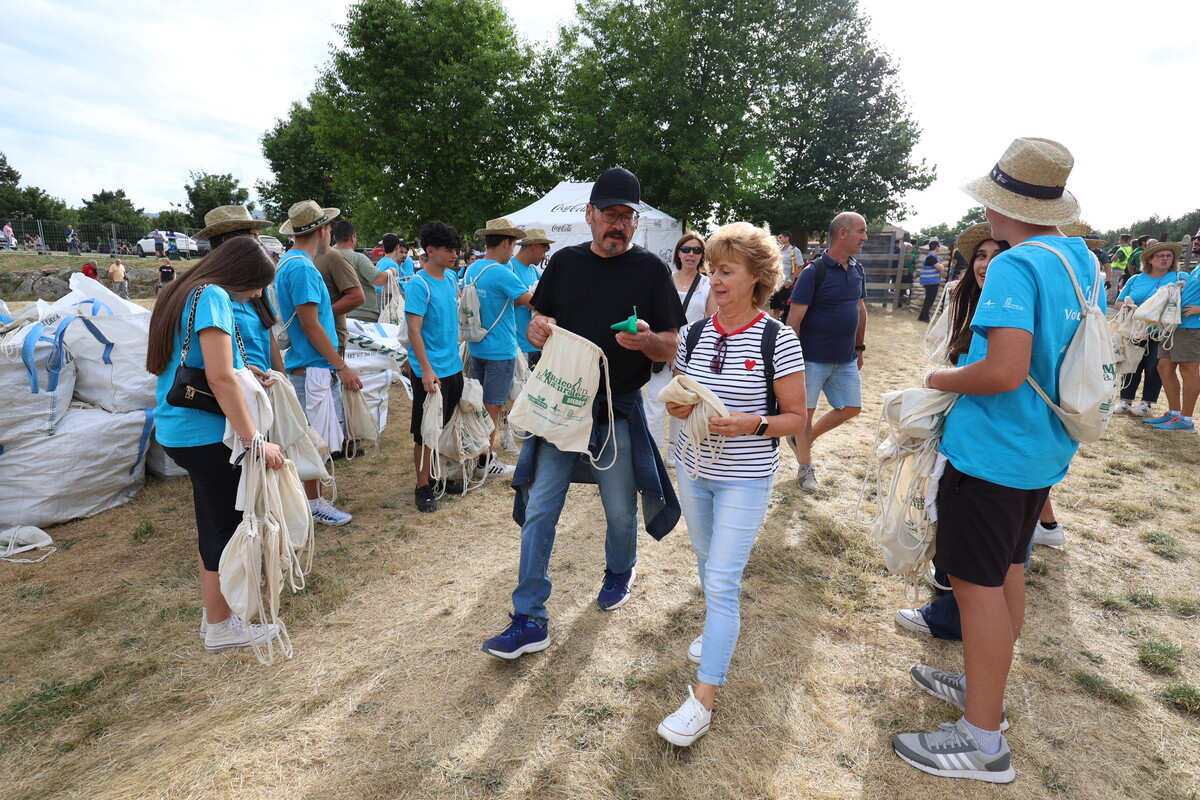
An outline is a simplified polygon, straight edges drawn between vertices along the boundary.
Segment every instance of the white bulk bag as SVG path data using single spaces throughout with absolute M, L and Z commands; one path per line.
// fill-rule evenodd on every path
M 188 475 L 187 471 L 178 465 L 166 452 L 163 446 L 156 440 L 153 435 L 147 449 L 146 458 L 146 468 L 149 473 L 160 478 L 170 478 Z
M 0 338 L 0 446 L 8 446 L 30 438 L 55 434 L 69 409 L 76 380 L 76 368 L 63 342 L 61 333 L 70 325 L 70 320 L 62 320 L 59 324 L 62 330 L 36 322 L 11 330 Z
M 347 319 L 348 339 L 344 359 L 359 373 L 364 371 L 399 370 L 406 364 L 408 357 L 406 346 L 408 337 L 399 326 L 352 319 Z
M 113 413 L 96 408 L 75 407 L 60 422 L 55 435 L 24 440 L 5 448 L 0 455 L 0 473 L 3 477 L 5 501 L 0 503 L 0 526 L 29 525 L 45 528 L 79 518 L 86 518 L 129 501 L 144 483 L 146 453 L 154 415 L 148 411 Z
M 151 315 L 143 309 L 135 313 L 114 313 L 113 309 L 99 300 L 86 300 L 67 310 L 63 317 L 74 314 L 86 320 L 85 324 L 74 323 L 65 330 L 64 341 L 76 365 L 77 377 L 74 394 L 76 400 L 116 412 L 152 408 L 156 405 L 156 376 L 145 369 Z M 63 313 L 59 303 L 51 307 L 55 313 Z M 43 321 L 56 319 L 52 314 Z

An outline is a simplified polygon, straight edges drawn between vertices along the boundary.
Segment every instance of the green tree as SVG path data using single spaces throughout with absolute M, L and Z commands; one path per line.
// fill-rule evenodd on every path
M 389 230 L 413 230 L 436 217 L 467 231 L 522 204 L 554 184 L 544 145 L 538 143 L 544 127 L 545 87 L 531 85 L 534 68 L 532 51 L 520 42 L 499 0 L 365 0 L 349 8 L 346 24 L 338 28 L 343 38 L 310 99 L 317 143 L 333 160 L 333 188 L 352 208 L 364 240 Z
M 21 178 L 21 174 L 8 163 L 6 155 L 0 151 L 0 185 L 11 185 L 15 186 L 20 183 Z
M 136 227 L 145 225 L 144 209 L 135 208 L 122 189 L 111 191 L 103 189 L 93 195 L 91 199 L 85 200 L 79 214 L 80 221 L 84 223 L 99 223 Z
M 984 206 L 976 206 L 971 209 L 956 223 L 952 225 L 943 223 L 923 228 L 917 236 L 918 241 L 926 241 L 932 238 L 936 238 L 942 243 L 948 245 L 955 240 L 958 234 L 970 226 L 986 222 Z
M 334 159 L 319 145 L 315 134 L 316 116 L 308 105 L 294 101 L 286 119 L 277 120 L 272 129 L 263 134 L 260 140 L 263 154 L 274 175 L 273 181 L 256 181 L 255 188 L 268 218 L 280 222 L 284 220 L 291 205 L 304 199 L 313 199 L 324 207 L 339 207 L 347 217 L 353 214 L 342 194 L 333 189 Z
M 210 174 L 204 171 L 196 172 L 189 172 L 189 183 L 185 184 L 184 188 L 188 198 L 187 207 L 190 218 L 190 226 L 199 228 L 204 226 L 204 215 L 209 211 L 221 205 L 244 205 L 252 210 L 255 206 L 249 202 L 249 190 L 239 186 L 239 181 L 231 174 Z
M 790 228 L 797 236 L 824 229 L 839 210 L 855 210 L 871 218 L 902 210 L 899 196 L 930 184 L 933 170 L 910 159 L 919 132 L 903 105 L 891 64 L 871 46 L 854 5 L 828 0 L 786 0 L 772 4 L 738 3 L 715 4 L 696 0 L 601 0 L 578 7 L 578 22 L 562 30 L 558 51 L 544 55 L 545 71 L 554 75 L 552 156 L 564 172 L 585 179 L 618 162 L 634 170 L 642 180 L 649 201 L 691 224 L 740 218 L 769 221 L 775 229 Z
M 187 213 L 183 211 L 175 209 L 168 209 L 160 212 L 154 223 L 156 229 L 160 230 L 177 231 L 182 231 L 187 228 L 194 227 L 192 223 L 192 217 Z

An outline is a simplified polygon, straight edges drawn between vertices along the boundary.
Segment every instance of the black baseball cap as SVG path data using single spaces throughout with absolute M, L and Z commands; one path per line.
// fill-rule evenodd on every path
M 613 167 L 603 172 L 593 185 L 589 201 L 596 208 L 603 209 L 616 205 L 625 205 L 636 209 L 640 204 L 640 183 L 637 177 L 629 170 L 619 167 Z

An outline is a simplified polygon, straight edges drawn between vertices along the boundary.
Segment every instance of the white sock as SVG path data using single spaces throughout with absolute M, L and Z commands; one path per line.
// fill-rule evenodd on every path
M 310 504 L 310 509 L 316 509 L 320 503 L 320 498 L 315 498 L 317 499 L 312 499 L 308 500 L 309 506 Z
M 987 755 L 993 755 L 999 752 L 1001 748 L 1001 734 L 999 730 L 994 731 L 990 731 L 978 728 L 963 717 L 964 724 L 975 740 L 978 747 L 981 752 Z

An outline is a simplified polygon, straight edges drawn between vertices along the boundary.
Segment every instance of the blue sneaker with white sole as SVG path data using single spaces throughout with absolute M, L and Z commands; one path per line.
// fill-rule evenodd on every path
M 597 598 L 599 608 L 604 611 L 614 610 L 625 604 L 629 600 L 630 589 L 634 582 L 637 571 L 633 568 L 624 573 L 614 573 L 606 568 L 604 581 Z
M 546 649 L 550 643 L 548 636 L 548 623 L 538 621 L 528 615 L 520 614 L 509 614 L 511 623 L 505 631 L 485 641 L 482 646 L 482 650 L 491 655 L 507 660 L 513 660 L 526 653 L 537 652 Z
M 1180 415 L 1176 415 L 1166 421 L 1158 423 L 1152 423 L 1151 427 L 1159 430 L 1180 431 L 1195 433 L 1195 425 L 1193 420 L 1186 419 Z

